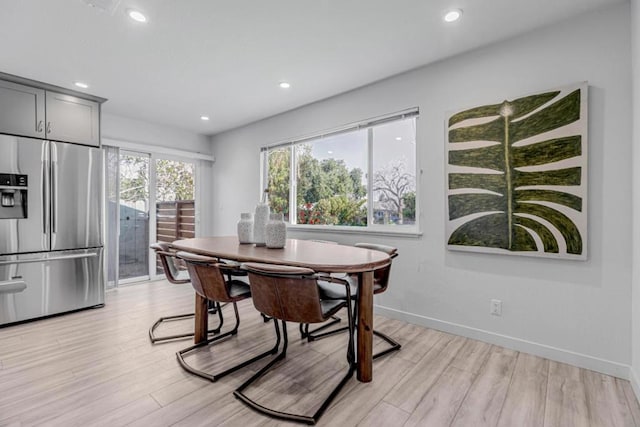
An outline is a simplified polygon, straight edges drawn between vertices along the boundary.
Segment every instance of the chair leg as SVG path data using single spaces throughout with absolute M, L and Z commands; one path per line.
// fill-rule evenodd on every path
M 354 374 L 356 368 L 353 335 L 353 320 L 351 310 L 348 311 L 350 336 L 347 358 L 349 362 L 348 370 L 346 374 L 332 391 L 328 397 L 324 400 L 318 410 L 311 416 L 296 414 L 275 410 L 264 406 L 253 400 L 243 393 L 244 390 L 270 370 L 275 365 L 280 361 L 285 358 L 288 344 L 286 321 L 282 321 L 284 343 L 282 351 L 270 363 L 265 366 L 234 391 L 234 396 L 256 411 L 267 415 L 274 418 L 300 422 L 312 425 L 316 423 L 344 386 Z
M 374 329 L 373 334 L 379 337 L 388 343 L 390 347 L 384 350 L 373 355 L 372 358 L 375 359 L 382 357 L 390 353 L 401 350 L 401 344 L 396 341 L 387 335 Z M 347 327 L 343 327 L 327 332 L 313 335 L 309 334 L 308 340 L 311 341 L 322 339 L 336 334 L 348 331 L 350 329 Z M 357 320 L 357 303 L 354 309 L 354 316 Z
M 237 305 L 234 301 L 233 305 L 236 319 L 236 324 L 232 330 L 179 351 L 176 354 L 177 359 L 182 368 L 191 373 L 214 382 L 223 377 L 269 355 L 272 355 L 277 353 L 280 342 L 280 335 L 278 330 L 277 332 L 277 338 L 275 346 L 271 349 L 241 363 L 216 374 L 211 374 L 192 367 L 184 360 L 184 356 L 194 350 L 211 344 L 215 345 L 215 343 L 230 336 L 237 335 L 240 321 Z
M 155 343 L 191 337 L 195 336 L 193 332 L 159 337 L 154 334 L 156 330 L 163 322 L 189 319 L 194 317 L 195 313 L 189 313 L 187 314 L 183 314 L 171 316 L 161 317 L 153 324 L 149 330 L 149 336 L 150 340 L 154 345 Z M 218 334 L 223 326 L 224 320 L 222 313 L 222 307 L 225 307 L 216 302 L 210 302 L 212 304 L 208 310 L 209 314 L 218 314 L 219 320 L 218 326 L 214 329 L 208 330 L 208 334 Z
M 380 352 L 373 355 L 372 358 L 375 359 L 386 355 L 392 352 L 399 351 L 401 348 L 401 344 L 391 338 L 387 335 L 374 329 L 373 334 L 379 337 L 389 343 L 390 347 Z
M 326 332 L 321 334 L 317 333 L 336 324 L 342 321 L 338 316 L 331 316 L 330 321 L 328 321 L 321 326 L 309 332 L 309 324 L 300 324 L 300 331 L 301 339 L 308 339 L 308 341 L 312 341 L 320 337 L 328 336 L 340 331 L 346 330 L 346 328 L 339 328 L 338 330 Z

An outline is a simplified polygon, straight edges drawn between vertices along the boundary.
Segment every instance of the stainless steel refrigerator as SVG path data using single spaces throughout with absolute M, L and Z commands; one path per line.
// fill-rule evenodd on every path
M 105 283 L 103 265 L 103 153 L 101 148 L 5 135 L 0 135 L 0 326 L 22 321 L 104 304 Z

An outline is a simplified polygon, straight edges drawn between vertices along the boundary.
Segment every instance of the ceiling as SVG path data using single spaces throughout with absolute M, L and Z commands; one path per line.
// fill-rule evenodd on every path
M 593 9 L 605 7 L 623 0 L 233 0 L 121 0 L 113 13 L 89 6 L 82 0 L 0 0 L 0 71 L 74 89 L 75 80 L 90 84 L 87 92 L 108 98 L 104 112 L 182 128 L 201 134 L 214 134 L 341 93 L 428 63 L 547 25 Z M 463 18 L 452 24 L 443 23 L 442 16 L 449 7 L 463 8 Z M 142 24 L 129 19 L 124 11 L 134 7 L 146 14 L 149 22 Z M 281 80 L 291 82 L 291 89 L 283 90 L 278 85 Z M 208 123 L 201 120 L 200 115 L 210 116 Z M 107 3 L 114 0 L 94 0 Z

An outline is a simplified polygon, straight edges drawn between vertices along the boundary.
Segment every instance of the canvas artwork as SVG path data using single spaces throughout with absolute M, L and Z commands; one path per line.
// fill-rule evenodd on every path
M 587 257 L 587 83 L 583 82 L 561 88 L 488 105 L 483 105 L 457 112 L 449 116 L 447 122 L 447 210 L 446 235 L 449 249 L 582 260 Z

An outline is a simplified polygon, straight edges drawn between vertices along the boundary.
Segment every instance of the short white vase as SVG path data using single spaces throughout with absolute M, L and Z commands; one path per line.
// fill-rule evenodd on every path
M 241 218 L 237 225 L 237 233 L 240 244 L 246 244 L 253 243 L 253 230 L 254 224 L 253 219 L 251 213 L 241 213 Z
M 285 247 L 286 241 L 286 225 L 284 221 L 282 213 L 271 213 L 269 221 L 266 225 L 265 236 L 265 241 L 267 248 L 277 249 Z

